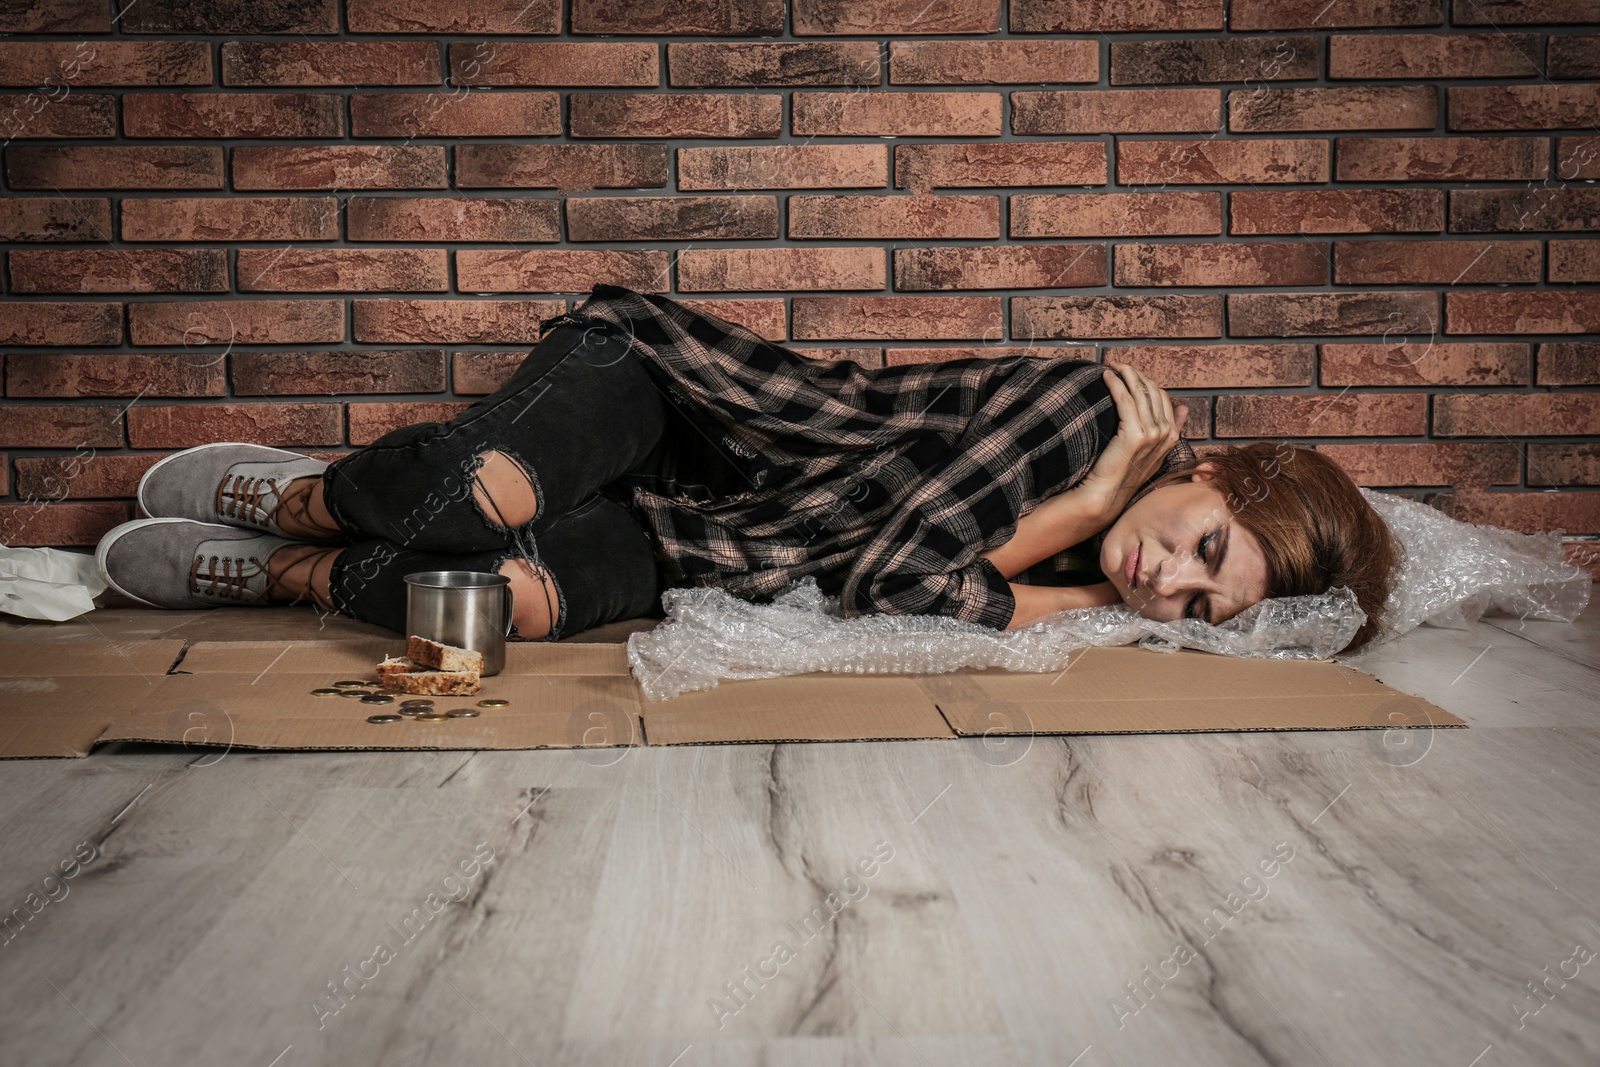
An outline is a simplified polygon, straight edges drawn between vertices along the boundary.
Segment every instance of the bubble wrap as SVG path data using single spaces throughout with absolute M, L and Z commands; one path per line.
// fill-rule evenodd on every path
M 838 597 L 826 596 L 809 576 L 767 604 L 754 604 L 712 587 L 667 589 L 662 595 L 667 617 L 652 630 L 629 636 L 629 667 L 650 700 L 713 687 L 721 680 L 765 678 L 820 671 L 868 674 L 919 674 L 994 667 L 1023 672 L 1057 672 L 1069 666 L 1071 652 L 1086 646 L 1137 645 L 1166 653 L 1185 647 L 1240 657 L 1327 659 L 1339 654 L 1367 619 L 1350 590 L 1342 585 L 1315 596 L 1266 599 L 1215 627 L 1197 618 L 1166 623 L 1148 620 L 1123 604 L 1058 612 L 1019 629 L 1003 631 L 942 616 L 876 614 L 847 620 L 838 615 Z M 1361 488 L 1361 493 L 1401 540 L 1406 562 L 1385 606 L 1391 629 L 1370 642 L 1368 649 L 1423 624 L 1466 629 L 1492 607 L 1517 616 L 1570 622 L 1581 613 L 1591 595 L 1589 574 L 1562 560 L 1561 531 L 1530 535 L 1455 520 L 1436 509 L 1402 497 Z

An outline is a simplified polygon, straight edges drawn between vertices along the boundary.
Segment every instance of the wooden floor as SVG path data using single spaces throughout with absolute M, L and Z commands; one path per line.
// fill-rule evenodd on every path
M 21 909 L 0 950 L 0 1063 L 30 1065 L 678 1065 L 720 1064 L 1389 1065 L 1597 1064 L 1600 1049 L 1600 609 L 1571 625 L 1494 617 L 1465 632 L 1424 628 L 1366 657 L 1363 668 L 1468 720 L 1470 730 L 1037 738 L 994 749 L 980 741 L 761 745 L 544 752 L 270 754 L 117 745 L 83 759 L 0 763 L 0 910 Z M 217 635 L 213 619 L 116 611 L 91 617 L 122 634 Z M 73 638 L 89 628 L 9 625 L 0 638 Z M 280 616 L 231 626 L 284 627 Z M 76 878 L 45 882 L 65 862 Z

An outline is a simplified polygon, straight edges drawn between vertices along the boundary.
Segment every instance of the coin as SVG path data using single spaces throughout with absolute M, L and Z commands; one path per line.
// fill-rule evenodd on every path
M 312 695 L 320 697 L 328 697 L 341 695 L 342 691 L 335 688 L 318 688 L 311 691 Z
M 427 699 L 409 699 L 401 702 L 401 707 L 406 708 L 425 708 L 434 706 L 434 701 Z
M 416 715 L 412 720 L 419 722 L 431 722 L 444 721 L 447 717 L 446 713 L 432 712 Z
M 393 714 L 375 714 L 367 717 L 368 723 L 381 724 L 397 722 L 401 721 L 401 716 Z
M 370 687 L 373 683 L 355 680 L 342 680 L 333 683 L 333 687 L 342 689 Z
M 379 693 L 372 693 L 362 696 L 362 702 L 372 704 L 389 704 L 394 702 L 394 697 Z
M 361 699 L 372 694 L 372 690 L 364 689 L 345 689 L 339 691 L 339 695 L 343 697 Z
M 509 706 L 510 700 L 494 698 L 490 698 L 481 700 L 477 702 L 480 707 L 488 707 L 492 708 Z
M 481 714 L 477 710 L 468 708 L 452 710 L 446 713 L 446 717 L 451 719 L 460 718 L 470 718 L 477 717 Z

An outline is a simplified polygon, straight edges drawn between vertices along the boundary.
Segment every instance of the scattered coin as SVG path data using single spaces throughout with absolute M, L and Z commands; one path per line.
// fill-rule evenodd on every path
M 410 708 L 402 707 L 398 709 L 398 713 L 408 718 L 414 718 L 426 714 L 434 714 L 433 710 L 426 708 Z
M 333 683 L 333 687 L 342 689 L 359 688 L 369 688 L 373 683 L 355 680 L 342 680 Z
M 509 706 L 510 700 L 495 698 L 490 698 L 481 700 L 477 702 L 480 707 L 488 707 L 492 708 Z
M 452 710 L 446 713 L 446 718 L 471 718 L 480 716 L 480 712 L 474 709 L 466 708 Z
M 318 688 L 311 691 L 312 695 L 320 697 L 328 697 L 341 695 L 342 691 L 335 688 Z
M 419 722 L 431 722 L 444 721 L 447 717 L 446 713 L 434 712 L 430 712 L 417 715 L 412 720 Z
M 368 723 L 381 724 L 397 722 L 401 721 L 401 716 L 393 714 L 375 714 L 367 717 Z
M 376 693 L 373 693 L 362 696 L 362 702 L 372 704 L 389 704 L 394 702 L 394 697 L 383 694 Z
M 372 691 L 367 689 L 345 689 L 339 691 L 339 695 L 343 697 L 361 699 L 367 696 L 372 695 Z
M 426 708 L 434 706 L 434 701 L 427 699 L 409 699 L 401 702 L 401 707 L 406 708 Z

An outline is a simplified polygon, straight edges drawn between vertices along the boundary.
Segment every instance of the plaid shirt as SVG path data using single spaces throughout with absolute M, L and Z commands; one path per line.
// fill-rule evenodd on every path
M 749 600 L 770 597 L 810 574 L 825 593 L 840 595 L 840 613 L 940 614 L 1003 629 L 1014 615 L 1015 600 L 1005 577 L 979 553 L 1008 542 L 1024 514 L 1084 479 L 1117 427 L 1115 406 L 1096 362 L 1039 356 L 979 358 L 868 369 L 849 361 L 817 360 L 767 341 L 750 330 L 664 297 L 599 283 L 580 307 L 545 322 L 606 323 L 631 340 L 644 365 L 695 431 L 731 464 L 732 478 L 718 486 L 691 484 L 692 468 L 672 482 L 625 476 L 608 488 L 652 534 L 665 585 L 712 585 Z M 1180 440 L 1155 477 L 1195 458 L 1190 445 Z

